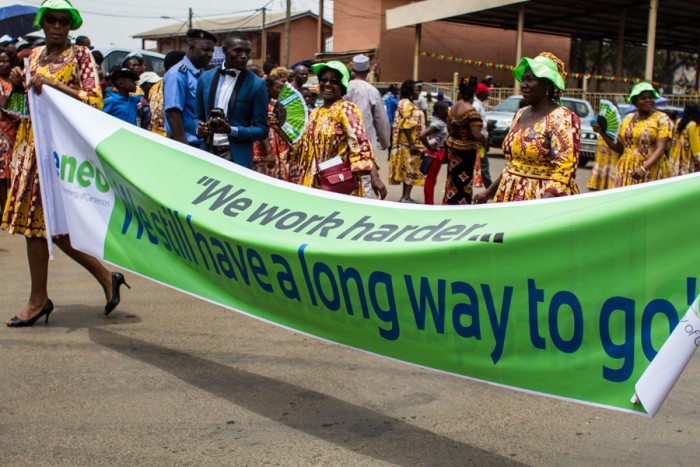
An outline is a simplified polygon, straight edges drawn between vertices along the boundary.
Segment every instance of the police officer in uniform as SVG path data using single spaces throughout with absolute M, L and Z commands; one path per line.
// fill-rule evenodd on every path
M 198 78 L 212 59 L 216 37 L 207 31 L 196 29 L 192 29 L 187 32 L 188 49 L 184 58 L 167 72 L 164 78 L 163 91 L 166 131 L 170 138 L 195 147 L 200 147 L 202 141 L 197 135 L 197 126 L 194 119 L 195 111 L 195 96 Z

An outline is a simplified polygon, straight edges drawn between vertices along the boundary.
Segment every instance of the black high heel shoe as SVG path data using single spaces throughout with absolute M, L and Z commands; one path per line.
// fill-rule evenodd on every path
M 120 289 L 121 285 L 125 285 L 126 287 L 130 289 L 130 286 L 126 282 L 124 277 L 121 273 L 117 272 L 112 272 L 112 297 L 110 301 L 105 305 L 105 316 L 109 315 L 120 303 Z
M 51 300 L 49 300 L 40 311 L 38 314 L 26 320 L 20 319 L 16 316 L 13 317 L 5 324 L 9 327 L 28 327 L 33 326 L 38 319 L 43 316 L 46 316 L 45 320 L 45 324 L 49 323 L 48 322 L 50 313 L 53 311 L 53 304 Z

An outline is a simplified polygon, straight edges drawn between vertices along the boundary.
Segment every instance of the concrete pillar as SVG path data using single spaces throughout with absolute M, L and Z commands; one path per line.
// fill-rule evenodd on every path
M 419 61 L 420 57 L 419 55 L 421 44 L 422 24 L 416 24 L 415 29 L 414 59 L 413 74 L 413 80 L 418 82 L 419 78 Z
M 658 8 L 658 0 L 650 0 L 648 28 L 646 61 L 645 70 L 645 79 L 649 81 L 653 79 L 654 57 L 655 50 L 656 28 Z
M 516 55 L 515 66 L 517 66 L 523 57 L 522 56 L 523 45 L 524 29 L 525 5 L 521 4 L 519 7 L 517 28 L 516 45 Z M 514 88 L 515 94 L 518 94 L 520 90 L 520 84 L 516 79 L 514 82 Z

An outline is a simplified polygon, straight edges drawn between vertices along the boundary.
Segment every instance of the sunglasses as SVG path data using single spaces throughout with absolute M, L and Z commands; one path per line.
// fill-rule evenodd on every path
M 62 27 L 68 26 L 72 24 L 72 18 L 68 16 L 56 16 L 48 14 L 43 17 L 42 22 L 47 25 L 53 25 L 57 24 Z
M 334 86 L 341 85 L 341 81 L 336 79 L 319 78 L 318 81 L 320 85 L 322 85 L 329 84 Z

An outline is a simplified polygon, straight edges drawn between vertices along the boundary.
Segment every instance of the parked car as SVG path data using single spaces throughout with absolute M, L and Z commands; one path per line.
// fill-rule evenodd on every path
M 581 128 L 581 143 L 579 163 L 579 167 L 585 167 L 588 162 L 595 159 L 596 148 L 598 136 L 592 129 L 591 121 L 595 114 L 590 103 L 584 100 L 565 97 L 561 98 L 562 105 L 566 107 L 573 112 L 580 118 Z M 490 138 L 489 143 L 491 147 L 501 147 L 505 138 L 510 130 L 513 118 L 519 107 L 522 96 L 512 96 L 505 99 L 490 111 L 486 113 L 487 123 L 490 128 Z
M 164 67 L 164 59 L 165 55 L 155 52 L 143 50 L 119 47 L 118 46 L 95 46 L 94 50 L 101 52 L 104 57 L 103 68 L 106 73 L 116 65 L 121 66 L 122 62 L 128 55 L 135 54 L 139 54 L 144 58 L 146 71 L 153 71 L 163 76 L 165 72 Z

